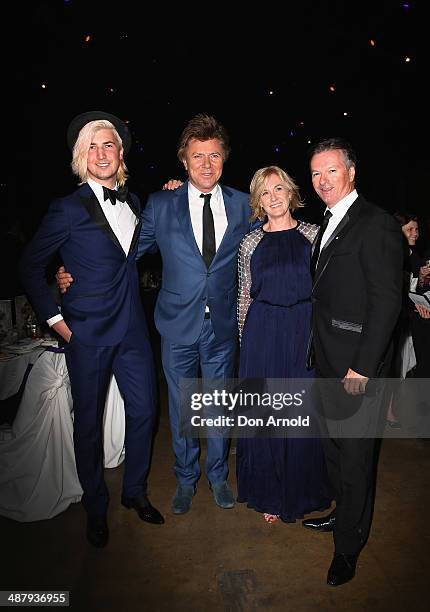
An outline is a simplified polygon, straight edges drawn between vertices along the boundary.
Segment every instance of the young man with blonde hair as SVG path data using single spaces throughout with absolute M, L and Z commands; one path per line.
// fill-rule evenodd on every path
M 74 409 L 74 440 L 77 471 L 83 491 L 82 503 L 88 515 L 87 538 L 96 547 L 106 546 L 108 539 L 107 511 L 109 496 L 103 476 L 102 423 L 105 400 L 110 378 L 114 374 L 124 399 L 126 424 L 125 443 L 125 464 L 122 492 L 122 504 L 137 511 L 140 518 L 147 522 L 161 524 L 165 520 L 149 502 L 146 491 L 157 402 L 153 358 L 139 292 L 137 267 L 135 262 L 140 228 L 140 202 L 134 194 L 128 194 L 125 185 L 127 174 L 124 157 L 131 145 L 131 136 L 125 123 L 113 115 L 100 111 L 91 111 L 75 117 L 68 128 L 68 144 L 73 151 L 72 170 L 81 180 L 77 191 L 52 203 L 39 228 L 26 249 L 21 261 L 22 282 L 40 320 L 46 320 L 65 341 L 65 355 L 70 378 Z M 78 279 L 64 296 L 60 314 L 45 278 L 46 267 L 58 251 L 66 267 Z

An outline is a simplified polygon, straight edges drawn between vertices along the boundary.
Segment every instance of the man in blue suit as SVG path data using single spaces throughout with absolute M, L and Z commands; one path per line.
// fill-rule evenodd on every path
M 225 128 L 213 117 L 200 114 L 189 121 L 179 140 L 178 157 L 183 164 L 189 179 L 178 189 L 171 191 L 165 190 L 150 195 L 142 217 L 142 229 L 139 241 L 138 257 L 157 245 L 161 253 L 163 265 L 162 283 L 155 309 L 155 322 L 162 339 L 162 362 L 168 386 L 170 423 L 175 461 L 174 469 L 178 484 L 172 503 L 172 512 L 182 514 L 189 510 L 201 471 L 199 465 L 200 439 L 182 436 L 180 432 L 180 379 L 197 378 L 201 372 L 202 380 L 233 378 L 237 343 L 236 299 L 237 295 L 237 254 L 240 241 L 250 229 L 249 195 L 219 184 L 224 164 L 229 154 L 229 139 Z M 220 437 L 207 438 L 205 472 L 217 505 L 223 508 L 232 508 L 235 498 L 227 481 L 229 439 Z
M 225 129 L 214 117 L 199 114 L 188 122 L 179 140 L 178 157 L 183 164 L 189 178 L 179 189 L 159 191 L 150 196 L 142 216 L 142 228 L 139 240 L 138 257 L 158 247 L 162 257 L 163 266 L 162 283 L 155 310 L 155 322 L 162 339 L 162 362 L 168 386 L 170 423 L 175 461 L 174 469 L 178 483 L 172 502 L 172 513 L 181 514 L 189 511 L 201 472 L 199 464 L 200 440 L 181 435 L 180 383 L 185 379 L 196 379 L 201 374 L 203 380 L 233 378 L 237 343 L 236 299 L 237 295 L 237 255 L 240 241 L 251 228 L 249 195 L 219 183 L 224 163 L 229 157 L 229 138 Z M 227 480 L 229 439 L 220 437 L 207 438 L 207 451 L 205 470 L 216 504 L 222 508 L 233 508 L 235 499 Z M 68 287 L 74 275 L 60 274 L 58 281 L 63 290 Z
M 146 492 L 147 475 L 149 470 L 156 406 L 156 391 L 153 358 L 139 292 L 138 275 L 135 260 L 141 225 L 140 203 L 136 195 L 128 194 L 125 185 L 127 174 L 124 157 L 132 142 L 127 126 L 115 116 L 99 111 L 91 111 L 77 116 L 68 127 L 68 143 L 73 152 L 72 169 L 81 182 L 77 191 L 52 203 L 38 230 L 26 249 L 21 261 L 21 276 L 26 291 L 40 319 L 46 320 L 66 342 L 65 353 L 74 404 L 74 440 L 77 471 L 83 491 L 82 503 L 87 513 L 87 538 L 96 548 L 107 545 L 109 532 L 106 519 L 109 497 L 103 474 L 102 422 L 104 405 L 111 374 L 115 376 L 124 400 L 126 422 L 125 445 L 125 464 L 122 492 L 122 505 L 136 510 L 142 520 L 160 525 L 164 520 L 160 513 L 150 504 Z M 66 267 L 76 277 L 76 281 L 64 297 L 60 315 L 45 277 L 47 267 L 56 251 L 60 253 Z

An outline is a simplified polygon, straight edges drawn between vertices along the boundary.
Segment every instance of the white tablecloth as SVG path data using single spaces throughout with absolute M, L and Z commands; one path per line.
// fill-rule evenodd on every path
M 63 511 L 72 503 L 81 501 L 82 492 L 76 470 L 73 442 L 72 398 L 64 354 L 45 351 L 40 355 L 30 372 L 20 406 L 9 435 L 0 442 L 0 515 L 24 522 L 34 521 L 51 518 Z M 104 421 L 104 439 L 105 467 L 117 467 L 123 460 L 125 425 L 123 402 L 113 376 L 106 402 Z

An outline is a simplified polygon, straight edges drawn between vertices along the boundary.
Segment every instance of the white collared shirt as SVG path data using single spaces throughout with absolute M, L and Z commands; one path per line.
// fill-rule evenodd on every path
M 116 206 L 112 205 L 109 199 L 104 200 L 103 190 L 103 186 L 92 179 L 88 179 L 87 181 L 95 195 L 110 226 L 117 238 L 126 255 L 128 254 L 133 236 L 135 228 L 139 221 L 127 203 L 116 200 Z M 57 322 L 63 319 L 62 315 L 58 314 L 46 321 L 50 327 Z
M 202 192 L 197 189 L 189 182 L 188 185 L 188 191 L 189 209 L 194 236 L 198 247 L 202 254 L 203 230 L 203 211 L 204 199 L 200 197 Z M 216 249 L 218 250 L 228 224 L 221 187 L 217 184 L 211 192 L 212 196 L 210 202 L 210 207 L 213 215 L 215 232 Z
M 326 208 L 325 213 L 328 209 L 332 214 L 332 216 L 329 221 L 326 229 L 322 237 L 320 248 L 320 252 L 321 251 L 351 206 L 357 198 L 358 194 L 355 189 L 338 202 L 331 208 Z
M 139 221 L 126 202 L 120 202 L 117 198 L 115 207 L 112 205 L 109 199 L 104 200 L 103 193 L 103 186 L 92 179 L 88 179 L 88 184 L 91 188 L 96 196 L 106 218 L 112 230 L 116 236 L 126 254 L 128 254 L 133 236 L 135 227 Z

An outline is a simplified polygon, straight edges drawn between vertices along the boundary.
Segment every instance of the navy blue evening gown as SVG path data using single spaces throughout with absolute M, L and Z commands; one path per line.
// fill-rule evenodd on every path
M 253 300 L 247 314 L 242 334 L 239 379 L 284 378 L 308 378 L 314 375 L 306 369 L 306 354 L 311 322 L 311 306 L 310 299 L 312 284 L 310 272 L 310 241 L 296 228 L 288 230 L 265 233 L 251 257 L 251 273 L 252 283 L 250 293 Z M 237 443 L 236 463 L 238 499 L 257 511 L 277 515 L 285 522 L 292 522 L 310 512 L 328 508 L 331 502 L 327 475 L 321 440 L 317 438 L 238 438 Z

